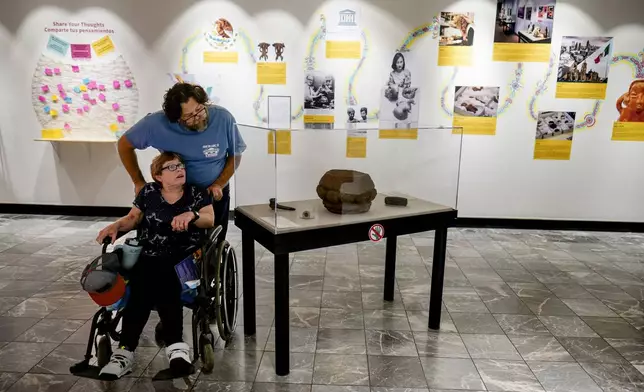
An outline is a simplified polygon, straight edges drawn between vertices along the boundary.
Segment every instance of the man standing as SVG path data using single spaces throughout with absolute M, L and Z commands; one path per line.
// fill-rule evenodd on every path
M 147 115 L 130 128 L 118 141 L 119 156 L 134 184 L 136 195 L 146 183 L 139 166 L 135 149 L 143 150 L 150 147 L 179 154 L 185 162 L 187 182 L 209 190 L 214 199 L 215 226 L 219 225 L 223 228 L 218 240 L 224 240 L 227 232 L 230 204 L 229 181 L 239 164 L 246 147 L 237 127 L 235 119 L 231 113 L 222 107 L 208 104 L 208 95 L 202 87 L 188 83 L 177 83 L 164 95 L 163 110 Z

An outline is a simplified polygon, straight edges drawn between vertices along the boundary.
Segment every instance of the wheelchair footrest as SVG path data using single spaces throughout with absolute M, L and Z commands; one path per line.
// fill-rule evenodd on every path
M 178 372 L 174 372 L 169 368 L 159 371 L 152 379 L 153 381 L 170 380 L 172 379 L 188 377 L 195 373 L 194 368 L 192 372 L 187 372 L 180 374 Z
M 74 369 L 70 369 L 70 373 L 71 373 L 75 376 L 85 378 L 100 380 L 99 375 L 101 369 L 97 366 L 87 365 L 89 366 Z

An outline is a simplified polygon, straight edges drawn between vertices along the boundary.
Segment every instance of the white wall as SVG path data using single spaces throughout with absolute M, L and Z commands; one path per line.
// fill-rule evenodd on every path
M 0 202 L 108 206 L 128 206 L 134 192 L 112 144 L 61 143 L 56 149 L 50 142 L 35 142 L 41 128 L 32 106 L 31 87 L 35 67 L 49 37 L 42 29 L 56 19 L 101 21 L 116 31 L 112 39 L 134 73 L 139 93 L 138 117 L 158 109 L 168 84 L 166 72 L 177 72 L 185 39 L 220 17 L 226 17 L 246 34 L 253 48 L 260 42 L 285 42 L 289 85 L 267 87 L 267 94 L 292 96 L 294 110 L 301 105 L 303 66 L 310 37 L 319 25 L 320 13 L 330 16 L 345 6 L 361 6 L 361 27 L 367 32 L 369 53 L 356 81 L 355 93 L 361 105 L 377 108 L 379 87 L 384 83 L 392 54 L 411 30 L 430 21 L 441 11 L 466 11 L 475 13 L 476 32 L 473 68 L 460 68 L 453 84 L 501 86 L 501 98 L 508 94 L 516 63 L 491 62 L 496 0 L 430 1 L 423 0 L 329 1 L 318 7 L 314 2 L 297 0 L 267 1 L 171 1 L 139 0 L 135 1 L 26 0 L 0 3 L 0 104 Z M 571 161 L 533 161 L 535 123 L 528 111 L 528 103 L 548 64 L 525 63 L 521 87 L 511 107 L 499 118 L 496 136 L 463 136 L 458 205 L 460 216 L 644 221 L 644 172 L 638 168 L 644 164 L 644 144 L 610 142 L 612 123 L 617 118 L 614 101 L 627 89 L 634 74 L 627 64 L 612 65 L 607 93 L 595 126 L 575 132 Z M 378 140 L 370 136 L 368 161 L 344 160 L 344 132 L 327 136 L 319 132 L 293 136 L 293 156 L 280 156 L 277 177 L 271 167 L 275 159 L 266 155 L 265 132 L 243 129 L 249 146 L 238 180 L 237 202 L 262 202 L 276 193 L 281 200 L 314 196 L 314 186 L 325 169 L 348 165 L 373 174 L 378 189 L 403 191 L 449 203 L 455 200 L 459 145 L 451 135 L 438 131 L 416 142 Z M 613 54 L 636 53 L 643 49 L 641 16 L 644 6 L 639 0 L 621 0 L 618 6 L 599 0 L 559 0 L 556 6 L 552 50 L 557 54 L 562 36 L 614 36 Z M 258 125 L 252 105 L 258 94 L 253 63 L 239 41 L 239 65 L 202 64 L 201 55 L 208 45 L 202 41 L 190 47 L 186 64 L 188 72 L 196 74 L 202 84 L 213 86 L 221 104 L 231 110 L 240 123 Z M 451 126 L 451 120 L 440 108 L 441 92 L 452 76 L 453 67 L 437 67 L 437 41 L 428 34 L 412 46 L 425 69 L 420 123 L 427 126 Z M 325 60 L 323 42 L 315 52 L 319 67 L 336 75 L 336 119 L 344 119 L 347 80 L 357 60 Z M 576 111 L 579 120 L 592 108 L 593 100 L 554 99 L 556 69 L 538 103 L 538 110 Z M 155 152 L 148 150 L 139 154 L 144 172 Z M 451 109 L 452 87 L 445 97 Z M 429 174 L 421 174 L 417 167 L 429 167 Z M 314 158 L 315 153 L 327 154 L 326 158 Z M 265 100 L 259 112 L 266 113 Z M 410 184 L 417 178 L 423 185 Z

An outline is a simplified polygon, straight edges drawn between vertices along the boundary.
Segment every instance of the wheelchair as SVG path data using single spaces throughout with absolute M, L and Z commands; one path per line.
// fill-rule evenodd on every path
M 193 252 L 199 274 L 199 283 L 192 301 L 183 301 L 184 307 L 192 310 L 193 365 L 201 358 L 202 372 L 209 373 L 214 369 L 214 345 L 216 341 L 209 325 L 216 323 L 220 337 L 226 342 L 232 341 L 237 324 L 239 289 L 237 258 L 233 247 L 225 240 L 217 241 L 223 227 L 219 226 L 208 231 L 205 243 Z M 112 353 L 111 340 L 120 341 L 120 333 L 118 326 L 126 304 L 118 303 L 117 304 L 100 308 L 93 317 L 85 356 L 83 360 L 71 366 L 70 371 L 72 375 L 97 379 L 100 371 L 110 360 Z M 160 322 L 155 326 L 155 340 L 158 346 L 163 348 L 162 333 L 162 326 Z M 109 237 L 104 241 L 102 253 L 105 254 L 111 241 Z M 96 354 L 96 365 L 91 365 L 93 350 Z M 161 371 L 155 378 L 171 378 L 173 377 L 160 375 Z M 128 233 L 119 233 L 120 238 Z

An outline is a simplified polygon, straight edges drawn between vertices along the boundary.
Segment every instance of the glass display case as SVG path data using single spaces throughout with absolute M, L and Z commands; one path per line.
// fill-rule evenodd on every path
M 241 210 L 268 230 L 276 234 L 363 222 L 369 222 L 457 209 L 462 139 L 462 128 L 431 126 L 421 126 L 417 128 L 384 130 L 362 124 L 351 124 L 345 129 L 273 129 L 237 123 L 240 135 L 247 147 L 242 156 L 233 179 L 232 209 Z

